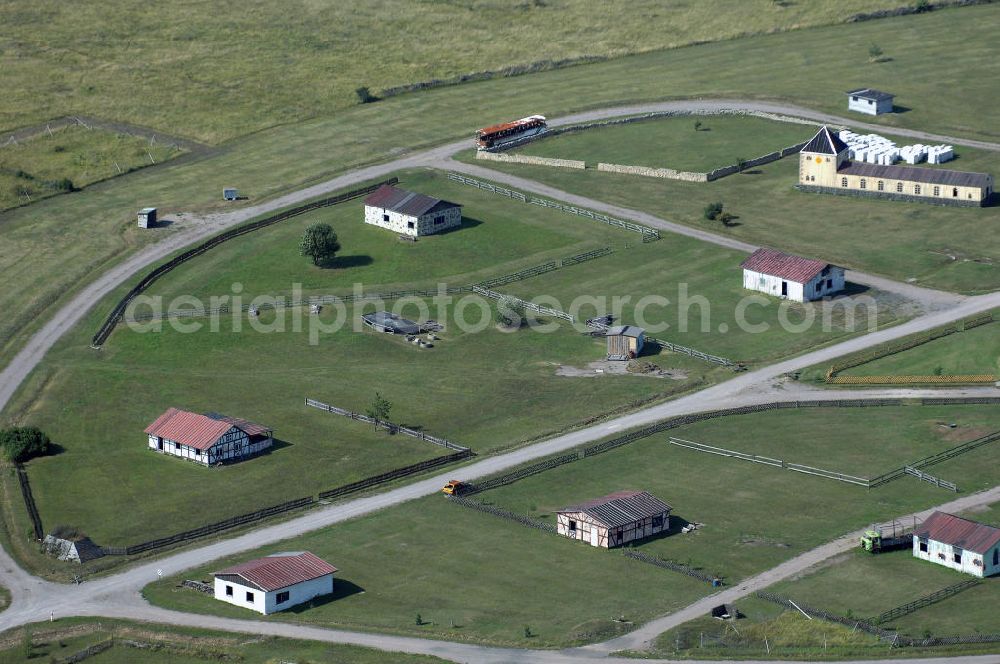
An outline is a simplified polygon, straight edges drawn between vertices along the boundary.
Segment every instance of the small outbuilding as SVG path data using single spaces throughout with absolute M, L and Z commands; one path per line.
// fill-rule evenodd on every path
M 308 551 L 288 554 L 279 554 L 249 561 L 214 573 L 214 596 L 218 600 L 267 615 L 290 608 L 319 596 L 331 594 L 333 590 L 333 575 L 338 569 Z
M 639 356 L 644 346 L 644 330 L 636 326 L 628 325 L 621 325 L 608 328 L 605 334 L 607 341 L 607 360 L 629 360 Z
M 942 512 L 936 511 L 913 532 L 913 555 L 920 559 L 930 561 L 978 577 L 986 577 L 1000 573 L 1000 529 Z
M 757 250 L 742 263 L 744 288 L 799 302 L 810 301 L 835 294 L 845 289 L 845 272 L 844 268 L 820 261 L 787 254 L 776 250 L 763 248 Z
M 559 510 L 557 514 L 557 534 L 587 542 L 595 547 L 610 548 L 641 539 L 669 530 L 669 513 L 673 510 L 670 506 L 645 491 L 625 490 Z
M 235 201 L 239 199 L 239 193 L 238 189 L 231 187 L 227 187 L 223 189 L 223 194 L 224 200 L 229 201 Z
M 396 188 L 390 185 L 383 185 L 364 200 L 365 210 L 365 223 L 385 228 L 409 237 L 425 236 L 461 226 L 462 218 L 460 205 L 425 195 Z
M 138 227 L 143 228 L 147 228 L 154 227 L 157 222 L 157 209 L 154 207 L 147 207 L 140 210 L 137 215 Z
M 862 88 L 846 92 L 848 99 L 848 109 L 854 111 L 871 115 L 877 115 L 893 112 L 894 106 L 894 94 L 869 88 Z
M 419 334 L 422 330 L 421 326 L 415 322 L 390 312 L 380 311 L 362 315 L 362 320 L 365 324 L 377 331 L 391 334 L 414 335 Z
M 273 445 L 272 429 L 245 420 L 212 413 L 203 415 L 174 408 L 170 408 L 144 430 L 148 437 L 148 447 L 155 451 L 176 456 L 207 465 L 240 460 L 256 455 Z

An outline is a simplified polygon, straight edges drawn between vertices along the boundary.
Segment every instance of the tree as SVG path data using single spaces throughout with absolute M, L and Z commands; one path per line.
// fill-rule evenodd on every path
M 36 427 L 16 427 L 0 431 L 0 448 L 5 459 L 11 462 L 22 462 L 47 453 L 51 450 L 51 442 L 48 436 Z
M 311 257 L 314 265 L 319 265 L 321 261 L 331 259 L 341 247 L 337 235 L 329 224 L 320 223 L 309 226 L 305 231 L 300 243 L 300 255 Z
M 869 48 L 868 53 L 870 62 L 880 62 L 884 53 L 880 46 L 874 43 L 872 43 Z
M 737 173 L 741 173 L 745 170 L 746 166 L 746 160 L 742 157 L 737 157 L 736 163 Z
M 369 88 L 365 86 L 357 88 L 355 92 L 361 104 L 366 104 L 374 102 L 379 99 L 373 94 L 371 92 Z
M 377 429 L 379 422 L 387 423 L 392 406 L 392 404 L 382 396 L 380 392 L 376 391 L 373 401 L 366 411 L 367 416 L 375 420 L 375 428 Z
M 509 295 L 503 295 L 498 299 L 496 307 L 498 320 L 503 327 L 508 328 L 519 328 L 525 319 L 525 307 L 523 301 Z
M 702 126 L 702 122 L 700 120 L 696 120 L 694 123 L 694 129 L 696 132 L 700 130 Z
M 720 200 L 716 202 L 711 203 L 706 206 L 704 210 L 704 217 L 708 220 L 714 220 L 723 212 L 723 204 Z

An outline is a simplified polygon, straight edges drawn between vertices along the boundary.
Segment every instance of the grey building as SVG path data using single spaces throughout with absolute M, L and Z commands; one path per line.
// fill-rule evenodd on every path
M 893 112 L 894 104 L 894 95 L 890 93 L 869 88 L 862 88 L 846 92 L 848 99 L 848 109 L 854 111 L 871 115 L 876 115 Z

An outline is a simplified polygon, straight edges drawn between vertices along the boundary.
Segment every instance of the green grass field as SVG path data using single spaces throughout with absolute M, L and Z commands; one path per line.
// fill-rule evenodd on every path
M 555 646 L 606 639 L 617 631 L 611 617 L 623 616 L 638 623 L 681 606 L 710 591 L 709 584 L 624 558 L 617 552 L 600 550 L 449 503 L 442 496 L 433 496 L 201 567 L 146 587 L 145 595 L 154 603 L 181 610 L 239 616 L 245 612 L 176 585 L 183 578 L 209 579 L 212 571 L 233 562 L 276 551 L 307 549 L 340 567 L 341 589 L 332 600 L 297 612 L 270 616 L 266 620 L 282 620 L 513 645 Z M 639 550 L 722 574 L 729 583 L 774 565 L 849 530 L 946 499 L 948 495 L 924 483 L 899 481 L 869 493 L 860 487 L 669 447 L 655 436 L 593 458 L 577 461 L 476 497 L 551 522 L 551 510 L 616 489 L 643 488 L 674 505 L 674 518 L 704 523 L 696 533 L 649 540 L 639 545 Z M 998 424 L 988 407 L 967 407 L 871 409 L 803 412 L 797 421 L 753 422 L 770 426 L 773 437 L 795 446 L 805 421 L 818 433 L 828 428 L 820 424 L 851 422 L 859 429 L 873 421 L 918 425 L 941 417 Z M 877 446 L 855 436 L 843 444 L 867 449 L 880 464 L 890 464 L 885 439 L 908 440 L 908 427 L 885 428 Z M 996 483 L 996 472 L 971 458 L 949 461 L 970 477 L 969 490 Z M 588 602 L 578 602 L 580 578 L 588 582 Z M 523 625 L 529 625 L 536 637 L 523 639 Z M 415 613 L 432 624 L 415 626 Z
M 698 172 L 705 172 L 766 154 L 808 139 L 816 130 L 807 125 L 777 122 L 754 117 L 726 116 L 670 118 L 597 128 L 553 136 L 523 146 L 515 151 L 528 155 L 581 160 L 596 169 L 597 162 L 644 166 Z M 695 122 L 702 123 L 695 131 Z
M 128 664 L 139 661 L 155 664 L 194 664 L 214 660 L 240 661 L 249 664 L 271 664 L 278 661 L 317 662 L 349 662 L 353 664 L 433 664 L 445 661 L 434 657 L 388 652 L 354 646 L 272 637 L 237 635 L 229 633 L 106 619 L 97 622 L 86 618 L 72 618 L 27 626 L 32 642 L 30 653 L 26 651 L 24 640 L 25 628 L 10 630 L 0 636 L 5 647 L 0 652 L 0 663 L 10 664 L 39 661 L 61 661 L 93 645 L 115 638 L 148 645 L 142 649 L 121 644 L 85 660 L 105 664 Z
M 127 172 L 166 161 L 182 154 L 182 149 L 172 146 L 150 144 L 142 138 L 74 125 L 43 133 L 26 140 L 0 147 L 0 210 L 31 203 L 38 200 L 120 175 Z
M 644 244 L 636 243 L 609 256 L 517 282 L 498 289 L 526 299 L 538 296 L 551 297 L 567 311 L 577 297 L 593 298 L 594 304 L 580 300 L 580 319 L 602 313 L 599 306 L 614 310 L 614 298 L 622 298 L 620 322 L 649 328 L 652 336 L 738 361 L 755 364 L 793 355 L 814 347 L 868 331 L 868 325 L 885 326 L 898 322 L 909 315 L 894 297 L 872 291 L 865 293 L 879 304 L 869 322 L 868 309 L 859 306 L 853 326 L 843 316 L 848 300 L 838 302 L 792 303 L 775 298 L 745 299 L 753 293 L 743 289 L 741 264 L 747 254 L 680 236 L 664 234 L 661 241 Z M 667 299 L 654 302 L 649 296 Z
M 11 5 L 0 55 L 8 96 L 0 111 L 0 127 L 18 127 L 66 114 L 83 113 L 147 125 L 216 143 L 271 126 L 304 120 L 357 104 L 355 88 L 368 85 L 374 93 L 383 88 L 545 60 L 626 54 L 839 22 L 854 13 L 898 5 L 892 0 L 850 0 L 831 7 L 728 0 L 714 5 L 666 6 L 647 0 L 636 3 L 619 2 L 593 13 L 582 0 L 509 4 L 495 0 L 477 0 L 474 4 L 389 2 L 350 8 L 300 0 L 280 9 L 263 2 L 248 3 L 222 21 L 210 3 L 171 3 L 155 11 L 120 2 L 70 12 L 56 2 Z M 436 43 L 410 38 L 446 27 L 451 28 L 452 48 L 441 50 Z M 162 11 L 170 12 L 171 21 L 162 22 Z
M 933 12 L 918 16 L 788 32 L 670 50 L 521 77 L 432 90 L 345 109 L 254 134 L 229 145 L 217 155 L 153 170 L 145 169 L 66 197 L 57 197 L 0 216 L 0 309 L 5 312 L 0 328 L 5 358 L 38 326 L 43 313 L 60 304 L 112 262 L 171 231 L 163 228 L 141 236 L 133 231 L 135 210 L 153 203 L 164 213 L 219 208 L 218 193 L 223 186 L 236 185 L 256 202 L 362 164 L 385 160 L 404 151 L 462 137 L 488 122 L 540 111 L 552 116 L 583 108 L 614 105 L 630 101 L 686 97 L 752 97 L 785 100 L 840 114 L 846 113 L 843 92 L 859 82 L 895 91 L 910 112 L 877 119 L 880 123 L 990 138 L 998 121 L 992 52 L 999 9 L 985 6 Z M 940 81 L 953 78 L 956 57 L 982 64 L 975 72 L 963 70 L 954 84 L 963 86 L 963 105 L 919 104 L 913 100 L 934 98 L 940 92 Z M 844 51 L 844 36 L 861 45 L 883 38 L 887 29 L 893 32 L 892 62 L 868 64 L 866 49 L 848 50 L 846 58 L 831 58 L 818 54 Z M 951 235 L 939 233 L 939 246 L 950 245 L 955 238 L 970 237 L 977 224 L 971 222 Z M 928 43 L 926 34 L 963 34 L 962 43 Z M 131 99 L 145 109 L 171 108 L 136 94 Z M 226 116 L 227 104 L 208 103 L 212 116 Z M 856 208 L 863 217 L 883 207 L 863 205 Z M 814 93 L 817 79 L 829 83 L 823 95 Z M 956 247 L 978 257 L 978 248 L 972 244 Z M 692 194 L 682 191 L 673 197 L 679 205 Z M 984 267 L 975 284 L 990 283 Z M 893 274 L 899 266 L 889 264 L 878 269 Z M 697 215 L 707 201 L 695 196 Z M 267 76 L 271 87 L 286 77 Z M 11 118 L 5 125 L 32 121 L 27 114 L 22 121 Z M 160 127 L 155 118 L 135 118 Z M 323 88 L 324 110 L 329 96 Z M 34 256 L 30 266 L 21 258 Z
M 791 157 L 706 184 L 607 173 L 490 162 L 488 167 L 548 184 L 563 190 L 621 206 L 653 213 L 667 220 L 861 270 L 940 289 L 971 293 L 987 292 L 1000 286 L 1000 273 L 994 265 L 1000 261 L 1000 244 L 994 241 L 996 235 L 981 232 L 1000 217 L 999 207 L 953 208 L 932 205 L 804 193 L 794 189 L 798 175 L 798 158 Z M 962 148 L 954 168 L 1000 172 L 1000 155 Z M 703 218 L 705 205 L 719 200 L 739 219 L 730 227 Z M 461 158 L 472 160 L 471 152 Z

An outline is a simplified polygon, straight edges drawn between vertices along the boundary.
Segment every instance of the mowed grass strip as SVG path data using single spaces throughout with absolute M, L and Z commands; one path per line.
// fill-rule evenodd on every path
M 705 172 L 770 153 L 809 139 L 815 130 L 806 125 L 772 121 L 750 116 L 718 115 L 665 118 L 585 129 L 538 140 L 514 150 L 529 155 L 586 161 L 588 167 L 596 168 L 598 162 L 664 168 L 686 171 Z
M 560 646 L 609 638 L 617 632 L 613 617 L 641 623 L 711 592 L 709 585 L 686 576 L 627 559 L 620 552 L 598 549 L 452 504 L 441 496 L 433 496 L 234 557 L 217 561 L 146 587 L 144 595 L 156 604 L 189 611 L 239 617 L 243 611 L 176 585 L 184 578 L 208 579 L 212 571 L 241 560 L 284 550 L 310 550 L 340 567 L 339 590 L 330 601 L 266 618 L 280 620 L 513 645 Z M 897 482 L 871 494 L 855 486 L 669 447 L 653 437 L 597 456 L 578 461 L 476 496 L 510 510 L 552 522 L 552 510 L 627 487 L 647 490 L 674 506 L 674 522 L 697 521 L 705 524 L 700 530 L 641 542 L 637 550 L 723 575 L 728 583 L 768 568 L 850 530 L 942 500 L 950 495 L 926 484 Z M 839 418 L 870 424 L 879 415 L 868 409 L 839 409 Z M 952 407 L 949 416 L 993 417 L 984 407 Z M 801 434 L 798 428 L 775 426 L 773 435 L 793 445 Z M 909 407 L 910 419 L 919 421 L 940 415 L 939 410 Z M 881 438 L 905 439 L 905 433 L 887 427 Z M 996 483 L 996 471 L 986 470 L 983 482 Z M 580 579 L 586 579 L 586 601 L 580 600 Z M 415 626 L 416 612 L 430 624 Z M 524 624 L 537 636 L 524 640 Z
M 412 288 L 436 289 L 439 283 L 454 287 L 467 285 L 610 244 L 624 245 L 633 234 L 567 214 L 518 202 L 448 180 L 444 172 L 426 169 L 400 172 L 400 188 L 444 199 L 462 205 L 463 225 L 459 229 L 419 238 L 416 242 L 402 241 L 396 232 L 364 223 L 364 202 L 361 198 L 305 214 L 230 241 L 195 259 L 156 282 L 147 294 L 164 297 L 166 302 L 179 295 L 203 298 L 233 294 L 233 284 L 240 283 L 245 302 L 258 295 L 290 295 L 295 285 L 303 294 L 351 294 L 356 288 L 366 292 L 385 292 Z M 335 259 L 315 267 L 310 259 L 299 255 L 299 242 L 306 227 L 319 223 L 331 224 L 342 246 Z
M 554 117 L 575 110 L 646 100 L 691 97 L 744 97 L 782 99 L 840 115 L 846 114 L 844 91 L 864 82 L 897 93 L 909 112 L 873 119 L 887 127 L 902 126 L 995 140 L 998 122 L 995 80 L 999 65 L 993 55 L 998 8 L 984 6 L 932 12 L 915 16 L 775 34 L 683 48 L 527 76 L 438 89 L 349 108 L 249 135 L 210 158 L 139 171 L 69 196 L 55 197 L 4 215 L 0 221 L 0 336 L 6 360 L 45 314 L 110 263 L 171 232 L 167 229 L 136 233 L 134 212 L 145 205 L 156 205 L 162 214 L 223 208 L 219 193 L 224 186 L 238 186 L 254 203 L 298 187 L 316 183 L 358 165 L 390 159 L 409 150 L 458 139 L 491 122 L 541 112 Z M 168 122 L 146 117 L 146 123 L 164 130 L 174 125 L 199 126 L 201 113 L 176 108 L 192 96 L 168 93 L 168 103 L 158 103 L 126 81 L 129 103 L 142 110 L 177 114 Z M 892 248 L 872 257 L 868 242 L 858 258 L 852 251 L 842 258 L 866 262 L 885 274 L 912 276 L 905 263 L 883 260 Z M 844 49 L 845 38 L 860 45 L 884 40 L 887 29 L 893 33 L 892 62 L 869 64 L 866 48 Z M 942 246 L 977 235 L 981 222 L 948 226 L 956 232 L 947 236 L 932 224 L 919 230 Z M 870 211 L 862 206 L 850 215 L 852 236 L 900 240 L 897 228 L 856 230 Z M 912 102 L 938 97 L 941 80 L 954 78 L 964 94 L 962 105 Z M 989 288 L 989 271 L 950 280 L 957 288 Z M 694 198 L 693 213 L 696 220 L 707 201 L 691 191 L 665 189 L 675 202 Z M 824 238 L 841 229 L 842 220 L 815 214 L 806 218 L 811 223 L 822 220 Z M 927 34 L 962 34 L 961 43 L 928 41 Z M 767 241 L 799 252 L 809 249 L 785 244 L 786 228 Z M 964 241 L 957 248 L 974 257 L 980 255 L 978 242 Z M 978 67 L 955 71 L 955 61 L 977 61 Z M 229 104 L 209 103 L 213 119 Z M 260 113 L 259 90 L 253 90 L 253 108 Z M 287 78 L 269 75 L 268 89 Z M 822 96 L 815 91 L 818 79 L 828 83 Z M 831 52 L 844 53 L 844 59 L 812 55 Z M 114 116 L 134 117 L 118 104 Z M 37 92 L 30 99 L 18 98 L 35 109 Z M 58 80 L 30 74 L 31 82 Z M 32 25 L 34 15 L 15 14 Z M 913 224 L 904 218 L 897 224 L 905 230 Z M 329 109 L 327 91 L 323 93 L 323 111 Z M 135 37 L 135 22 L 128 22 L 129 35 Z M 178 130 L 180 135 L 196 135 L 196 130 Z M 213 14 L 212 35 L 218 31 Z
M 975 294 L 1000 288 L 1000 273 L 994 265 L 1000 261 L 1000 247 L 995 234 L 982 232 L 998 219 L 998 207 L 962 208 L 801 192 L 794 188 L 798 181 L 798 156 L 790 157 L 706 184 L 628 175 L 490 162 L 490 168 L 548 184 L 564 191 L 656 215 L 668 220 L 730 237 L 933 288 Z M 1000 155 L 958 146 L 959 160 L 951 164 L 954 168 L 988 172 L 1000 172 Z M 737 217 L 729 226 L 703 218 L 706 205 L 722 201 L 724 209 Z M 760 132 L 780 127 L 783 123 L 769 122 Z M 461 159 L 473 160 L 472 152 L 462 154 Z

